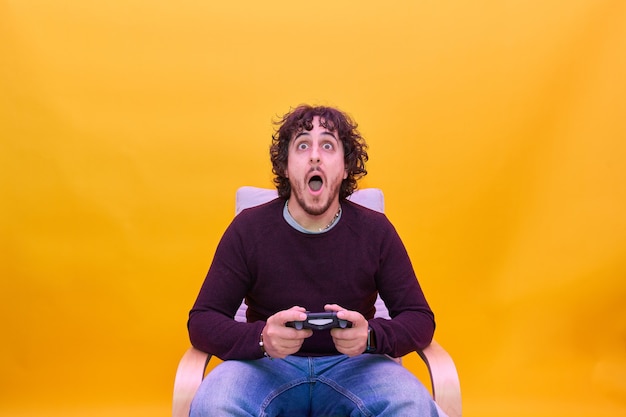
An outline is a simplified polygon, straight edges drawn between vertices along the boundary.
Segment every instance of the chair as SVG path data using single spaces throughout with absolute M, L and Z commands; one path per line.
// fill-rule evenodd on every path
M 433 398 L 440 408 L 450 417 L 461 417 L 462 411 L 460 385 L 455 365 L 451 357 L 434 339 L 429 346 L 417 353 L 425 363 L 429 372 Z M 173 407 L 173 417 L 188 417 L 192 399 L 204 377 L 211 355 L 190 346 L 179 363 L 174 384 Z M 277 197 L 276 190 L 258 188 L 254 187 L 241 187 L 236 194 L 236 215 L 245 208 L 256 206 Z M 358 190 L 349 197 L 354 202 L 380 212 L 384 212 L 384 201 L 382 192 L 378 189 L 369 188 Z M 376 303 L 376 316 L 389 318 L 388 311 L 380 297 Z M 245 311 L 247 307 L 244 302 L 234 318 L 239 321 L 246 321 Z

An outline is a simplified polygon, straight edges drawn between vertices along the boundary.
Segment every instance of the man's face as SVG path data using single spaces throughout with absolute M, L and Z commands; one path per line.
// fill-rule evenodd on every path
M 290 201 L 290 208 L 292 208 L 294 200 L 307 214 L 316 216 L 323 214 L 331 207 L 335 210 L 339 207 L 334 203 L 338 202 L 341 183 L 347 176 L 344 160 L 344 149 L 336 131 L 330 131 L 320 125 L 318 116 L 312 120 L 313 127 L 311 131 L 304 130 L 295 134 L 289 145 L 288 161 L 286 175 L 291 185 L 292 197 Z

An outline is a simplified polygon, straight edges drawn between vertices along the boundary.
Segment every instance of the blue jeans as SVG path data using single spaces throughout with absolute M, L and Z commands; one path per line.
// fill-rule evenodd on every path
M 303 357 L 289 356 L 284 359 L 262 359 L 250 361 L 225 361 L 208 374 L 200 386 L 192 402 L 190 417 L 225 416 L 257 416 L 261 417 L 278 416 L 294 417 L 369 416 L 413 417 L 418 416 L 439 416 L 439 410 L 426 388 L 408 370 L 384 355 L 364 354 L 350 358 L 344 355 L 324 357 Z

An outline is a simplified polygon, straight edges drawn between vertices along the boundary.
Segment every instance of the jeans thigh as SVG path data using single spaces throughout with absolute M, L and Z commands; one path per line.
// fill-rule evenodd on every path
M 244 417 L 255 416 L 280 416 L 309 415 L 308 406 L 310 402 L 310 379 L 306 374 L 306 360 L 289 363 L 283 360 L 272 360 L 265 358 L 259 360 L 247 361 L 232 360 L 223 362 L 210 372 L 202 382 L 192 402 L 191 407 L 190 417 L 223 416 Z
M 376 355 L 364 354 L 340 362 L 317 376 L 313 391 L 312 416 L 391 416 L 395 417 L 412 416 L 439 416 L 437 408 L 429 392 L 417 378 L 405 368 L 384 355 Z

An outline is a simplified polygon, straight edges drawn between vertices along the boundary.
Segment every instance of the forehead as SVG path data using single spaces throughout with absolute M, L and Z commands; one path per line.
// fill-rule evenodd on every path
M 332 123 L 318 116 L 314 116 L 312 119 L 303 121 L 302 125 L 297 129 L 292 136 L 294 139 L 304 135 L 309 135 L 313 132 L 317 133 L 320 135 L 327 135 L 337 139 L 337 133 Z

